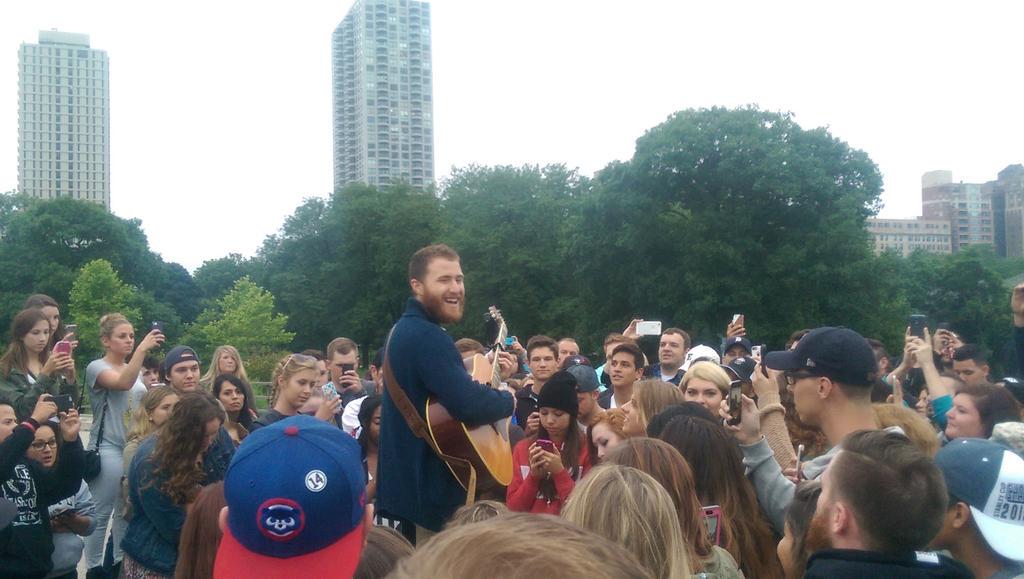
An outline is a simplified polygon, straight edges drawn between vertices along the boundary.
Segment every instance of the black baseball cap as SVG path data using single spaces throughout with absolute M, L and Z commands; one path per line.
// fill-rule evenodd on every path
M 770 369 L 784 371 L 805 370 L 813 374 L 830 378 L 843 384 L 854 386 L 872 386 L 877 372 L 877 364 L 873 350 L 864 337 L 851 329 L 840 327 L 821 327 L 813 330 L 804 336 L 792 350 L 771 352 L 765 356 L 765 365 Z
M 748 356 L 752 351 L 752 344 L 750 340 L 744 337 L 738 336 L 730 338 L 724 342 L 722 350 L 723 354 L 731 348 L 737 345 L 742 346 L 746 351 Z
M 751 382 L 756 365 L 756 361 L 752 358 L 748 357 L 737 357 L 728 364 L 722 364 L 721 366 L 733 379 L 745 382 Z

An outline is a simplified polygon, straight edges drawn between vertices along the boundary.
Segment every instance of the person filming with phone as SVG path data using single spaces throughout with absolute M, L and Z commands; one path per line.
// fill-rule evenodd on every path
M 19 417 L 30 415 L 39 396 L 43 393 L 58 397 L 62 404 L 62 410 L 67 410 L 77 387 L 71 380 L 60 380 L 60 376 L 71 376 L 74 366 L 69 342 L 58 342 L 53 351 L 49 349 L 51 330 L 50 322 L 41 309 L 26 309 L 17 314 L 12 321 L 10 342 L 5 353 L 0 359 L 0 396 L 10 401 Z
M 343 408 L 354 400 L 376 393 L 375 384 L 371 381 L 364 381 L 359 377 L 358 372 L 360 361 L 360 352 L 358 346 L 353 340 L 343 337 L 338 337 L 331 341 L 326 348 L 326 357 L 331 384 L 341 398 Z

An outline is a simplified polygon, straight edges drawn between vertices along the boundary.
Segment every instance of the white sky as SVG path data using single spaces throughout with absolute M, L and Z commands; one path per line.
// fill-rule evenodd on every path
M 1010 163 L 1024 162 L 1020 24 L 1024 19 L 1024 2 L 811 1 L 805 2 L 534 0 L 434 0 L 432 6 L 436 172 L 442 178 L 455 166 L 562 162 L 589 175 L 615 159 L 630 158 L 636 138 L 675 111 L 693 107 L 758 105 L 765 109 L 792 111 L 803 128 L 828 126 L 834 135 L 867 152 L 885 174 L 884 216 L 909 217 L 920 213 L 920 175 L 932 169 L 951 169 L 956 180 L 984 182 Z M 139 217 L 155 251 L 190 268 L 233 251 L 250 256 L 306 196 L 326 196 L 332 188 L 331 33 L 351 5 L 352 0 L 136 2 L 34 0 L 0 5 L 0 192 L 17 186 L 17 51 L 21 41 L 36 42 L 39 29 L 89 33 L 93 47 L 107 51 L 110 59 L 112 210 L 122 217 Z

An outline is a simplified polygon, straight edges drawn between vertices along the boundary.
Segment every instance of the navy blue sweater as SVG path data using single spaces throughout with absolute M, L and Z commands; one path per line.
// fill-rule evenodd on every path
M 452 339 L 439 324 L 430 318 L 418 300 L 410 298 L 404 313 L 395 326 L 391 335 L 388 355 L 395 377 L 412 403 L 423 415 L 428 395 L 440 401 L 452 417 L 471 426 L 487 424 L 511 415 L 514 408 L 512 395 L 473 381 L 467 372 Z M 382 404 L 378 472 L 378 503 L 383 510 L 431 530 L 438 532 L 455 509 L 465 502 L 466 493 L 443 462 L 437 457 L 427 444 L 412 433 L 386 389 Z

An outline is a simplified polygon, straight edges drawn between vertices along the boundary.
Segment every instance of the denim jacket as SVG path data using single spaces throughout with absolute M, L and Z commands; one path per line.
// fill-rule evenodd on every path
M 143 441 L 132 463 L 129 475 L 129 497 L 132 503 L 133 515 L 121 545 L 123 550 L 145 568 L 158 573 L 173 576 L 175 569 L 179 539 L 186 515 L 184 507 L 176 504 L 161 489 L 167 479 L 163 474 L 154 475 L 155 466 L 151 459 L 157 438 L 153 436 Z

